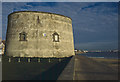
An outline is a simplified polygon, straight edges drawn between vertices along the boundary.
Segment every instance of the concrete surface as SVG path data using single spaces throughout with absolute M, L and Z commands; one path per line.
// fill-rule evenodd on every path
M 60 75 L 58 79 L 59 80 L 118 80 L 118 66 L 117 61 L 118 63 L 117 59 L 105 59 L 101 58 L 103 59 L 96 58 L 92 59 L 94 58 L 88 58 L 84 56 L 79 55 L 75 55 L 67 65 L 64 69 L 62 73 Z
M 75 60 L 74 75 L 74 80 L 118 80 L 118 71 L 112 68 L 106 64 L 104 63 L 98 62 L 92 59 L 85 57 L 86 56 L 75 55 Z
M 57 80 L 73 80 L 74 70 L 74 66 L 75 56 L 73 56 L 70 61 L 66 66 L 60 75 Z
M 104 59 L 92 58 L 88 58 L 84 56 L 78 55 L 74 55 L 76 56 L 73 56 L 69 63 L 68 63 L 62 71 L 57 79 L 58 80 L 118 80 L 118 69 L 117 69 L 118 67 L 117 60 L 113 59 Z M 45 72 L 50 75 L 55 72 L 50 73 L 49 72 L 51 72 L 51 68 L 50 71 L 48 72 L 49 71 Z M 59 66 L 54 67 L 54 69 L 55 67 L 54 72 L 56 68 L 57 67 L 57 69 L 61 69 L 59 68 L 63 65 Z
M 9 57 L 4 56 L 3 58 L 2 65 L 3 63 L 2 68 L 3 68 L 2 71 L 2 80 L 57 80 L 57 79 L 65 67 L 69 61 L 70 61 L 71 57 L 67 58 L 60 58 L 62 59 L 56 58 L 50 58 L 52 59 L 46 58 L 41 58 L 39 63 L 38 61 L 38 58 L 31 58 L 31 61 L 30 62 L 26 61 L 30 58 L 21 58 L 21 60 L 19 63 L 18 60 L 20 58 L 11 58 L 11 62 L 9 62 Z

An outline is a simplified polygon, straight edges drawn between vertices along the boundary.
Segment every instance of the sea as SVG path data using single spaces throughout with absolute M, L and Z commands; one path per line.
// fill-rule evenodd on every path
M 85 53 L 79 54 L 80 55 L 86 56 L 90 58 L 101 58 L 114 59 L 120 59 L 120 54 L 119 56 L 118 52 L 89 52 Z

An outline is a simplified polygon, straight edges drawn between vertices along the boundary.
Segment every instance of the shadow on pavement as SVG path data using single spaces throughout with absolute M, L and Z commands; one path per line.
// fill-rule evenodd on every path
M 19 60 L 19 58 L 9 57 L 5 56 L 1 59 L 3 59 L 2 62 L 3 60 L 2 69 L 2 80 L 57 80 L 58 77 L 68 63 L 72 57 L 64 58 L 30 58 L 30 60 L 29 62 L 29 58 L 20 58 L 20 62 L 18 62 Z M 38 59 L 40 59 L 40 62 L 38 62 Z

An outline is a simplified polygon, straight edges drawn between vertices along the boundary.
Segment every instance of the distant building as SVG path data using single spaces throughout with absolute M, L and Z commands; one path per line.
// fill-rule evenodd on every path
M 80 50 L 76 49 L 74 50 L 75 54 L 80 54 L 89 52 L 86 50 Z
M 4 54 L 5 48 L 5 40 L 3 40 L 2 43 L 2 54 Z
M 0 54 L 4 54 L 5 46 L 5 40 L 2 41 L 2 38 L 0 41 Z
M 0 37 L 0 55 L 2 55 L 2 39 Z
M 89 52 L 87 50 L 83 50 L 84 54 L 85 53 Z

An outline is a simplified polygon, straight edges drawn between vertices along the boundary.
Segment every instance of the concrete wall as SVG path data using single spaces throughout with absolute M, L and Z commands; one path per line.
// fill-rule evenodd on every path
M 19 57 L 58 57 L 56 58 L 64 57 L 68 57 L 74 55 L 74 44 L 73 39 L 72 24 L 72 20 L 69 18 L 65 16 L 50 13 L 40 12 L 30 12 L 25 11 L 27 12 L 17 12 L 13 13 L 8 16 L 8 25 L 6 39 L 6 44 L 5 55 Z M 26 32 L 27 34 L 27 41 L 19 41 L 20 39 L 20 35 L 18 35 L 22 32 Z M 59 35 L 59 42 L 53 42 L 53 33 L 55 33 L 56 31 Z M 43 35 L 45 34 L 46 36 Z

